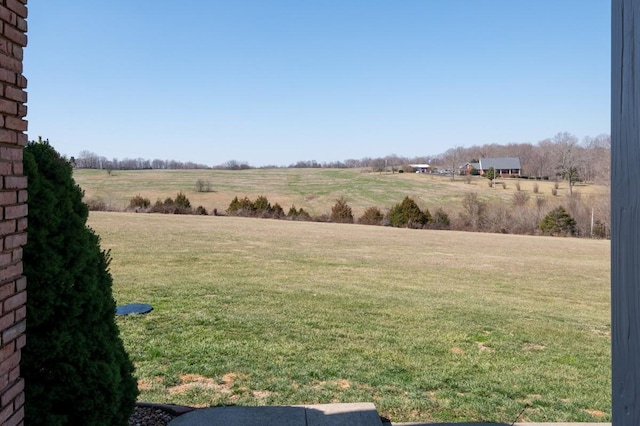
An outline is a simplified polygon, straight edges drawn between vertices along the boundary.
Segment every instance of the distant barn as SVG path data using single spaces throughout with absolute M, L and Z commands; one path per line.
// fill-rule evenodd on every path
M 430 165 L 428 164 L 409 164 L 410 167 L 414 168 L 416 173 L 430 173 L 431 169 Z

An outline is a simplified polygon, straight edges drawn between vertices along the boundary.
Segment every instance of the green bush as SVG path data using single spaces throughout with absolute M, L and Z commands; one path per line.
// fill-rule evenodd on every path
M 424 214 L 415 202 L 414 200 L 407 196 L 401 203 L 394 206 L 389 213 L 389 224 L 394 227 L 423 228 L 428 223 L 431 218 L 431 216 L 427 210 Z
M 376 207 L 369 207 L 358 220 L 358 223 L 366 225 L 380 225 L 384 217 L 381 211 Z
M 281 218 L 285 216 L 284 210 L 283 209 L 279 203 L 275 203 L 272 207 L 272 217 L 277 218 Z
M 141 208 L 145 209 L 150 207 L 151 203 L 150 200 L 139 195 L 135 195 L 137 196 L 132 197 L 129 204 L 129 208 L 132 209 L 136 209 Z
M 540 228 L 544 233 L 552 235 L 575 235 L 577 231 L 575 219 L 561 206 L 559 206 L 548 213 L 540 224 Z
M 175 201 L 175 205 L 179 208 L 184 209 L 189 209 L 192 207 L 191 206 L 190 202 L 186 196 L 186 195 L 181 192 L 179 192 L 176 197 Z
M 344 197 L 340 197 L 332 208 L 330 219 L 332 222 L 341 223 L 353 223 L 354 219 L 351 207 L 348 205 Z
M 28 242 L 24 249 L 24 273 L 28 281 L 27 329 L 28 343 L 22 353 L 21 372 L 25 380 L 25 423 L 31 425 L 126 425 L 133 410 L 138 391 L 132 365 L 121 341 L 115 319 L 115 303 L 111 292 L 112 279 L 108 269 L 110 258 L 109 253 L 101 250 L 98 236 L 86 225 L 88 210 L 82 199 L 83 193 L 73 180 L 71 165 L 47 143 L 29 142 L 24 151 L 24 169 L 29 181 L 29 202 Z
M 484 175 L 487 179 L 492 180 L 497 177 L 494 169 L 493 167 L 490 167 L 486 173 Z
M 244 198 L 240 199 L 236 196 L 231 202 L 226 212 L 230 215 L 249 216 L 253 215 L 254 208 L 254 204 L 246 195 Z
M 298 211 L 294 205 L 292 205 L 289 210 L 287 214 L 288 217 L 290 218 L 294 218 L 298 215 Z
M 311 215 L 307 212 L 302 208 L 301 207 L 298 211 L 293 205 L 289 210 L 287 216 L 289 219 L 298 220 L 311 220 Z
M 256 198 L 256 199 L 252 204 L 252 210 L 260 214 L 269 213 L 271 212 L 272 208 L 268 200 L 265 196 L 260 196 Z

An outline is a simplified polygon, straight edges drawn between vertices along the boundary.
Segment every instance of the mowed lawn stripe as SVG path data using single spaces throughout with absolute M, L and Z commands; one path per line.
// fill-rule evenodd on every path
M 140 400 L 202 406 L 225 404 L 256 405 L 371 401 L 392 421 L 474 421 L 511 422 L 527 406 L 519 421 L 608 421 L 610 402 L 609 242 L 596 240 L 399 229 L 383 227 L 222 217 L 91 212 L 89 221 L 113 256 L 114 296 L 118 303 L 145 302 L 155 306 L 150 315 L 118 318 L 124 342 L 135 363 L 141 391 Z

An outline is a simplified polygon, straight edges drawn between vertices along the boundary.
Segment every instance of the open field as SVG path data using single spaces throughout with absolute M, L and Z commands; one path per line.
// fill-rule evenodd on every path
M 377 206 L 383 211 L 400 202 L 406 195 L 414 198 L 421 208 L 428 208 L 433 211 L 442 206 L 448 213 L 454 213 L 461 208 L 461 200 L 468 192 L 477 192 L 482 199 L 509 199 L 516 190 L 516 180 L 504 179 L 507 189 L 489 189 L 487 178 L 473 177 L 469 184 L 459 175 L 453 183 L 449 176 L 408 173 L 383 174 L 367 172 L 357 169 L 258 169 L 234 171 L 218 170 L 165 170 L 113 171 L 110 175 L 104 170 L 75 169 L 73 178 L 86 191 L 86 198 L 100 199 L 116 210 L 121 210 L 128 206 L 130 199 L 138 194 L 154 202 L 158 199 L 173 198 L 179 190 L 185 193 L 193 206 L 203 205 L 209 212 L 216 208 L 222 213 L 235 196 L 253 199 L 261 195 L 266 196 L 272 204 L 277 202 L 287 211 L 290 206 L 302 207 L 313 215 L 329 213 L 337 198 L 344 196 L 351 207 L 355 216 L 359 217 L 368 207 Z M 554 182 L 546 181 L 518 180 L 522 191 L 534 197 L 533 187 L 536 182 L 541 196 L 561 202 L 568 193 L 567 182 L 560 182 L 557 197 L 551 195 Z M 586 197 L 607 195 L 607 188 L 595 185 L 574 186 L 575 191 Z M 196 183 L 199 179 L 210 184 L 213 192 L 196 192 Z
M 89 223 L 102 238 L 102 246 L 111 250 L 115 297 L 118 303 L 146 302 L 155 307 L 149 315 L 117 319 L 125 344 L 135 363 L 141 391 L 140 400 L 204 406 L 223 404 L 256 405 L 372 401 L 383 415 L 395 421 L 491 421 L 512 423 L 524 408 L 520 421 L 610 421 L 610 361 L 609 242 L 596 240 L 416 230 L 381 227 L 223 217 L 91 212 Z M 425 176 L 387 176 L 403 185 Z

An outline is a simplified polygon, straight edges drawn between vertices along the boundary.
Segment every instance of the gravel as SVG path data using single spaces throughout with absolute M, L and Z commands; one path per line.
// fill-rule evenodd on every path
M 169 422 L 177 416 L 166 411 L 160 408 L 155 407 L 141 406 L 137 405 L 132 415 L 129 419 L 129 426 L 167 426 Z

